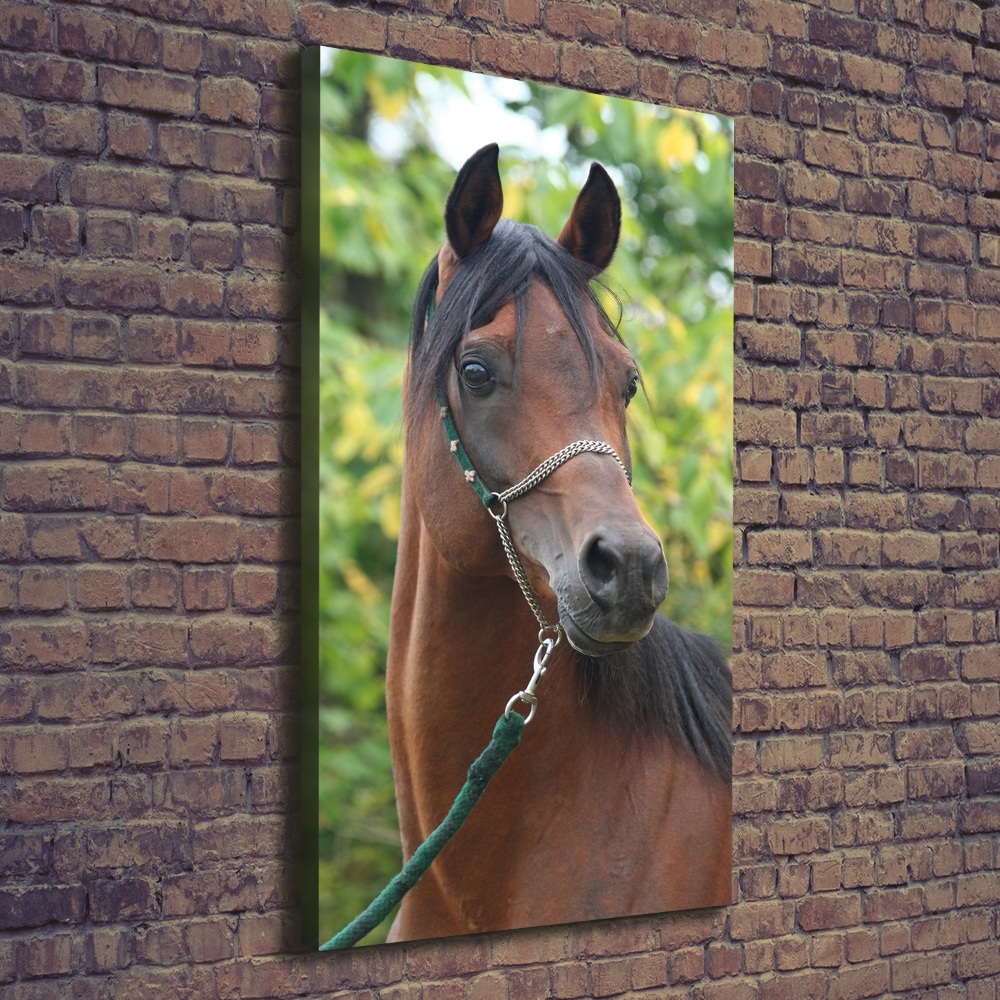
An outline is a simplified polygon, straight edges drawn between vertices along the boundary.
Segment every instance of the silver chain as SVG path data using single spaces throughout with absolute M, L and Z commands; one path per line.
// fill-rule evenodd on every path
M 608 454 L 614 458 L 631 484 L 631 477 L 627 469 L 615 450 L 605 442 L 585 439 L 577 441 L 565 447 L 544 461 L 525 478 L 502 493 L 494 495 L 500 500 L 505 502 L 519 497 L 537 485 L 566 461 L 579 454 L 589 452 Z
M 558 621 L 554 624 L 548 623 L 532 591 L 513 543 L 506 520 L 508 502 L 525 494 L 540 483 L 563 464 L 577 455 L 588 452 L 606 454 L 613 456 L 631 484 L 631 476 L 615 450 L 607 443 L 595 440 L 579 440 L 565 447 L 543 462 L 518 483 L 501 493 L 494 493 L 493 497 L 501 506 L 499 514 L 488 508 L 497 525 L 503 547 L 517 582 L 540 627 L 540 637 L 546 631 L 552 631 L 558 638 L 563 628 Z
M 560 631 L 562 626 L 557 622 L 554 626 L 548 623 L 531 589 L 518 556 L 514 548 L 505 517 L 495 515 L 490 511 L 496 521 L 503 547 L 518 584 L 541 629 Z

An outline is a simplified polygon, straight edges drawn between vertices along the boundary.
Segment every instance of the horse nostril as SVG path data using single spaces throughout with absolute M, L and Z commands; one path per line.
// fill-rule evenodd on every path
M 595 536 L 589 544 L 585 553 L 584 565 L 590 580 L 601 590 L 607 588 L 614 580 L 618 572 L 618 565 L 613 553 L 606 545 L 600 536 Z
M 594 533 L 584 546 L 579 566 L 581 579 L 593 602 L 603 611 L 609 611 L 623 601 L 636 608 L 655 607 L 664 599 L 668 586 L 667 567 L 658 539 L 625 535 L 612 531 L 601 530 Z

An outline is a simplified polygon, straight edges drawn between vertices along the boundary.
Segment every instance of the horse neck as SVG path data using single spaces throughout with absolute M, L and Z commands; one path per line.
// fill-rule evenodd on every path
M 468 766 L 489 742 L 494 725 L 511 697 L 526 686 L 532 674 L 539 627 L 515 582 L 505 575 L 471 576 L 453 568 L 437 551 L 415 505 L 408 500 L 405 490 L 394 588 L 387 679 L 387 702 L 397 788 L 409 790 L 399 805 L 406 839 L 408 809 L 425 816 L 441 817 L 464 779 Z M 551 717 L 560 713 L 560 705 L 580 707 L 571 649 L 559 647 L 539 688 L 540 712 Z M 550 728 L 531 723 L 536 739 Z M 486 530 L 495 530 L 484 513 Z
M 510 696 L 530 680 L 538 627 L 517 585 L 506 576 L 472 576 L 454 568 L 438 553 L 416 507 L 408 499 L 405 489 L 393 595 L 389 660 L 390 711 L 392 715 L 450 729 L 462 720 L 488 717 L 490 730 Z M 493 530 L 484 511 L 484 529 Z

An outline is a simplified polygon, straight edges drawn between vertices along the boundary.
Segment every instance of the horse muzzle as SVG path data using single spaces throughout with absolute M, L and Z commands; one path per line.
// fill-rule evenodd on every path
M 559 601 L 560 619 L 569 642 L 577 651 L 589 656 L 598 656 L 619 651 L 644 637 L 652 626 L 654 617 L 668 590 L 668 570 L 659 540 L 645 524 L 632 527 L 599 527 L 592 531 L 579 550 L 575 574 L 556 582 L 555 588 Z

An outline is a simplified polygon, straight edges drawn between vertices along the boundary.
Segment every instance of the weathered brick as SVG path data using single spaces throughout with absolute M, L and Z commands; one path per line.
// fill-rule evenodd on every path
M 122 19 L 92 11 L 71 10 L 60 12 L 58 24 L 60 50 L 78 55 L 146 65 L 155 64 L 159 51 L 159 35 L 151 25 L 139 21 Z
M 832 893 L 814 896 L 803 900 L 798 904 L 798 923 L 807 933 L 843 927 L 852 927 L 860 923 L 862 903 L 860 895 L 855 893 L 849 894 Z
M 556 0 L 546 5 L 543 14 L 543 24 L 553 35 L 563 38 L 571 38 L 580 42 L 608 42 L 616 39 L 621 35 L 622 15 L 618 8 L 594 7 L 569 0 Z
M 826 132 L 810 132 L 805 135 L 804 146 L 804 158 L 806 163 L 816 166 L 830 168 L 843 172 L 858 174 L 863 173 L 866 163 L 866 152 L 864 144 L 851 139 Z
M 96 92 L 96 67 L 88 66 L 84 61 L 59 58 L 50 53 L 19 56 L 2 53 L 0 57 L 0 89 L 3 93 L 38 99 L 44 99 L 86 104 L 93 102 Z
M 560 78 L 572 86 L 613 93 L 626 93 L 634 86 L 638 78 L 638 67 L 633 57 L 627 53 L 613 54 L 609 50 L 600 61 L 594 61 L 591 50 L 577 43 L 563 43 L 560 50 Z
M 773 46 L 771 65 L 773 71 L 779 75 L 806 82 L 828 86 L 835 84 L 839 76 L 839 61 L 835 53 L 823 48 L 781 41 Z
M 80 923 L 86 903 L 86 891 L 83 886 L 69 887 L 45 886 L 41 887 L 0 889 L 0 926 L 4 929 L 17 929 L 43 926 L 50 923 Z
M 195 113 L 197 86 L 194 80 L 182 75 L 166 73 L 154 70 L 126 70 L 111 66 L 103 65 L 98 67 L 98 98 L 102 103 L 141 110 L 180 116 L 191 116 Z

